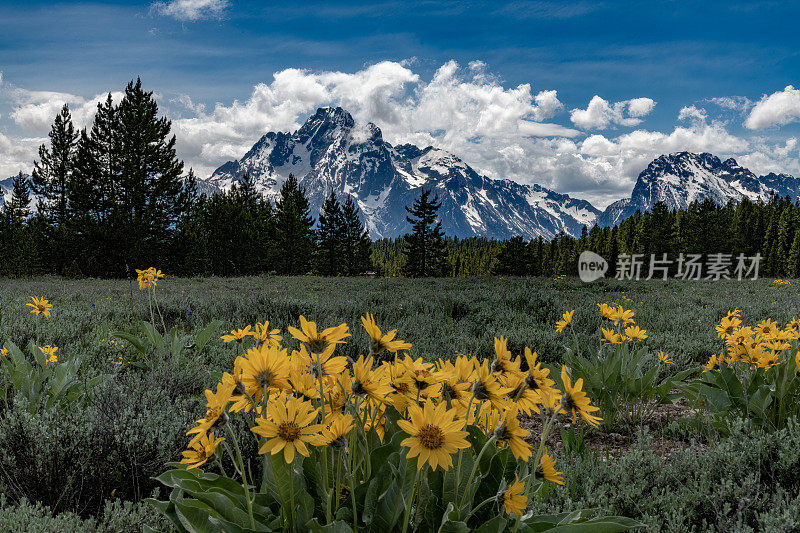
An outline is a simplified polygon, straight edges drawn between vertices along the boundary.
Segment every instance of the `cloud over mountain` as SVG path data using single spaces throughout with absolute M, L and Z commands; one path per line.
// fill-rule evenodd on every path
M 567 107 L 556 87 L 539 87 L 532 83 L 507 84 L 482 61 L 475 60 L 463 65 L 451 60 L 428 72 L 415 60 L 378 62 L 353 71 L 287 68 L 273 73 L 271 78 L 255 85 L 246 98 L 212 104 L 199 102 L 192 94 L 171 94 L 159 98 L 160 107 L 173 121 L 179 156 L 200 176 L 208 176 L 222 162 L 242 156 L 266 131 L 294 131 L 320 106 L 340 106 L 350 111 L 358 123 L 375 123 L 391 144 L 429 145 L 458 155 L 482 175 L 542 186 L 587 199 L 601 207 L 629 193 L 640 170 L 657 155 L 680 151 L 709 152 L 746 162 L 756 173 L 777 172 L 800 173 L 799 149 L 785 138 L 754 135 L 749 127 L 786 124 L 800 117 L 800 112 L 793 107 L 797 91 L 790 86 L 753 104 L 745 97 L 720 97 L 687 104 L 670 112 L 676 124 L 653 128 L 650 124 L 657 102 L 649 96 L 611 102 L 597 95 L 583 108 Z M 79 128 L 90 124 L 98 100 L 105 98 L 105 92 L 86 96 L 54 91 L 34 91 L 17 87 L 4 79 L 0 87 L 0 102 L 8 102 L 8 112 L 0 109 L 9 128 L 0 131 L 9 149 L 0 151 L 0 176 L 30 171 L 38 144 L 45 141 L 50 124 L 63 103 L 68 103 Z M 743 128 L 738 113 L 747 113 L 747 128 Z M 737 111 L 733 119 L 719 113 Z M 701 102 L 714 104 L 703 109 Z

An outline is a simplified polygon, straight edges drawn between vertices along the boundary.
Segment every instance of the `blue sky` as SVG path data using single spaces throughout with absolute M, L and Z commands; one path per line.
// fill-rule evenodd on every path
M 231 0 L 168 0 L 164 2 L 102 2 L 88 3 L 0 2 L 0 175 L 10 174 L 36 156 L 34 148 L 46 134 L 47 115 L 65 100 L 76 109 L 76 121 L 90 122 L 94 98 L 108 91 L 118 91 L 135 75 L 157 93 L 162 110 L 174 120 L 182 156 L 201 174 L 244 152 L 266 129 L 293 129 L 319 105 L 347 105 L 358 121 L 375 121 L 390 142 L 428 142 L 450 150 L 490 176 L 538 183 L 603 204 L 628 193 L 639 171 L 659 152 L 687 149 L 733 155 L 760 173 L 771 170 L 798 173 L 800 94 L 786 87 L 800 84 L 799 4 L 790 2 L 564 2 L 530 1 L 494 2 L 443 1 L 266 3 Z M 283 73 L 284 85 L 276 84 L 275 73 Z

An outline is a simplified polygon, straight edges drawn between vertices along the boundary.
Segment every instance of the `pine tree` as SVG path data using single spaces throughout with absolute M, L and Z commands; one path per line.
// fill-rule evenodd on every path
M 39 160 L 34 163 L 31 182 L 32 191 L 38 196 L 37 211 L 44 218 L 46 223 L 43 227 L 47 233 L 46 237 L 50 244 L 46 259 L 59 274 L 63 271 L 71 248 L 70 237 L 67 226 L 69 193 L 68 186 L 73 172 L 78 134 L 75 130 L 68 105 L 64 104 L 60 112 L 56 116 L 49 135 L 50 146 L 41 145 L 38 152 Z
M 372 265 L 371 259 L 372 243 L 365 225 L 361 220 L 360 211 L 353 197 L 348 194 L 342 206 L 342 235 L 344 262 L 344 272 L 349 276 L 359 275 L 371 269 Z
M 4 270 L 7 275 L 15 276 L 30 275 L 36 271 L 37 246 L 27 224 L 30 214 L 29 204 L 30 200 L 29 181 L 21 172 L 12 180 L 12 196 L 6 207 L 5 215 L 3 219 L 4 248 L 3 252 L 4 262 Z
M 800 278 L 800 231 L 795 231 L 795 235 L 789 252 L 786 268 L 787 276 L 795 279 Z
M 12 180 L 12 195 L 10 201 L 7 206 L 6 212 L 9 222 L 12 226 L 22 226 L 30 215 L 30 210 L 29 206 L 30 200 L 29 180 L 21 172 Z
M 313 230 L 314 220 L 310 213 L 309 202 L 304 189 L 300 188 L 296 179 L 291 173 L 281 188 L 280 197 L 276 202 L 275 213 L 275 225 L 277 252 L 278 256 L 276 262 L 277 272 L 284 274 L 304 274 L 310 271 L 313 250 Z
M 176 157 L 174 135 L 170 137 L 171 123 L 167 118 L 158 118 L 158 107 L 152 93 L 142 90 L 141 79 L 126 86 L 125 95 L 114 113 L 116 120 L 115 149 L 119 150 L 119 177 L 112 185 L 116 202 L 112 209 L 113 234 L 119 241 L 128 243 L 116 265 L 117 273 L 131 274 L 134 269 L 154 262 L 167 250 L 174 229 L 181 216 L 188 209 L 190 202 L 182 180 L 183 162 Z
M 406 210 L 411 216 L 407 216 L 407 220 L 412 226 L 412 233 L 405 235 L 407 261 L 405 267 L 406 275 L 413 277 L 437 276 L 443 274 L 446 258 L 446 253 L 443 233 L 441 227 L 441 222 L 437 220 L 437 213 L 441 205 L 437 195 L 431 200 L 430 196 L 432 191 L 423 188 L 421 194 L 414 202 L 410 209 L 407 205 Z
M 529 259 L 527 255 L 527 246 L 522 236 L 515 236 L 508 240 L 504 241 L 500 244 L 500 251 L 497 260 L 496 273 L 501 274 L 517 276 L 525 276 L 528 272 L 528 267 Z
M 317 252 L 316 271 L 325 276 L 335 276 L 346 271 L 346 264 L 343 264 L 344 240 L 343 230 L 344 223 L 342 207 L 336 196 L 335 191 L 331 190 L 330 194 L 324 201 L 319 215 L 316 233 L 317 245 Z
M 34 163 L 31 183 L 33 192 L 40 198 L 39 212 L 47 217 L 51 223 L 62 224 L 66 221 L 68 205 L 68 185 L 74 166 L 75 150 L 78 136 L 73 125 L 68 105 L 64 104 L 60 112 L 56 117 L 49 133 L 50 147 L 42 144 L 39 149 L 39 160 Z

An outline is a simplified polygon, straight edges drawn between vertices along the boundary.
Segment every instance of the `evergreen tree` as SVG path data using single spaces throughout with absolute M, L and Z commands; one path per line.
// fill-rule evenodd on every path
M 51 243 L 49 252 L 46 257 L 58 274 L 64 270 L 71 245 L 67 225 L 69 195 L 68 186 L 73 172 L 75 161 L 75 152 L 78 136 L 73 124 L 69 108 L 65 103 L 60 112 L 55 118 L 49 134 L 50 146 L 41 145 L 38 152 L 39 160 L 34 163 L 31 182 L 31 188 L 38 197 L 37 210 L 46 220 L 44 228 L 47 232 L 47 238 Z
M 522 276 L 526 275 L 529 271 L 529 266 L 528 249 L 522 236 L 515 236 L 508 240 L 504 241 L 500 244 L 500 250 L 497 261 L 496 273 L 505 275 Z
M 344 263 L 344 272 L 350 276 L 359 275 L 371 269 L 371 255 L 372 243 L 365 225 L 361 220 L 360 211 L 353 197 L 348 195 L 342 207 L 342 236 Z
M 158 118 L 158 107 L 152 93 L 142 90 L 141 79 L 128 83 L 124 97 L 114 112 L 116 120 L 114 148 L 119 150 L 119 170 L 118 181 L 112 182 L 115 204 L 112 209 L 113 236 L 126 243 L 116 264 L 117 274 L 125 273 L 129 275 L 137 268 L 154 262 L 165 252 L 178 221 L 191 203 L 182 179 L 183 162 L 176 158 L 174 135 L 170 137 L 171 123 L 167 118 Z
M 277 271 L 282 274 L 304 274 L 310 271 L 312 256 L 314 247 L 313 234 L 314 220 L 310 213 L 309 202 L 304 189 L 299 187 L 296 179 L 291 173 L 281 188 L 280 197 L 276 203 L 275 212 L 275 223 L 277 254 Z
M 10 201 L 6 207 L 6 215 L 9 221 L 12 226 L 22 226 L 30 215 L 30 210 L 29 206 L 30 200 L 30 192 L 28 179 L 20 172 L 12 181 L 12 195 Z
M 29 228 L 28 221 L 30 214 L 30 195 L 28 179 L 20 172 L 12 181 L 12 196 L 6 207 L 2 222 L 3 248 L 4 265 L 2 270 L 6 275 L 15 276 L 31 275 L 35 273 L 37 262 L 37 244 L 32 233 Z
M 75 163 L 75 152 L 78 136 L 73 125 L 68 105 L 64 104 L 60 112 L 56 117 L 49 133 L 50 147 L 42 144 L 39 149 L 39 160 L 34 163 L 31 185 L 34 193 L 40 197 L 39 213 L 45 215 L 51 223 L 59 225 L 64 223 L 67 219 L 68 185 Z
M 786 267 L 787 276 L 795 279 L 800 278 L 800 231 L 795 231 L 795 235 L 788 255 L 788 259 Z
M 316 233 L 317 243 L 317 252 L 316 271 L 325 276 L 334 276 L 346 272 L 346 264 L 343 264 L 344 240 L 344 224 L 342 207 L 336 196 L 335 191 L 331 190 L 330 194 L 323 203 L 319 216 Z
M 441 222 L 437 220 L 437 212 L 441 206 L 437 194 L 432 200 L 430 196 L 432 191 L 423 188 L 420 195 L 414 202 L 411 208 L 405 207 L 408 213 L 407 220 L 412 226 L 412 233 L 405 235 L 406 249 L 406 258 L 405 272 L 407 276 L 416 277 L 438 276 L 442 274 L 445 265 L 446 255 L 444 236 L 441 227 Z

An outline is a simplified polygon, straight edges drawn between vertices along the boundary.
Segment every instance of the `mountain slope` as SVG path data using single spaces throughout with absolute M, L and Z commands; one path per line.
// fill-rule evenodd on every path
M 732 158 L 723 161 L 709 153 L 696 154 L 688 152 L 680 152 L 657 157 L 639 175 L 630 198 L 620 200 L 609 205 L 597 220 L 598 225 L 607 226 L 617 224 L 637 211 L 648 211 L 657 202 L 663 202 L 671 209 L 685 209 L 694 201 L 714 200 L 717 204 L 724 204 L 731 200 L 739 201 L 744 198 L 768 200 L 772 195 L 789 196 L 796 200 L 800 194 L 800 179 L 784 174 L 769 174 L 759 177 L 749 170 L 741 166 Z
M 290 173 L 296 176 L 301 187 L 305 187 L 314 215 L 318 212 L 326 195 L 333 189 L 340 195 L 352 194 L 364 214 L 372 238 L 395 237 L 409 231 L 404 206 L 411 204 L 423 188 L 433 188 L 443 204 L 439 212 L 444 231 L 449 235 L 460 237 L 480 236 L 502 239 L 517 235 L 530 239 L 539 236 L 550 239 L 560 232 L 578 236 L 584 224 L 591 227 L 599 213 L 591 204 L 535 185 L 524 185 L 508 180 L 494 180 L 481 175 L 456 156 L 434 147 L 421 148 L 408 144 L 394 146 L 383 140 L 381 130 L 373 124 L 357 125 L 349 113 L 339 107 L 318 109 L 295 133 L 268 132 L 239 160 L 226 163 L 217 169 L 207 181 L 207 185 L 226 191 L 247 172 L 253 177 L 257 191 L 270 200 L 275 200 L 283 183 Z

